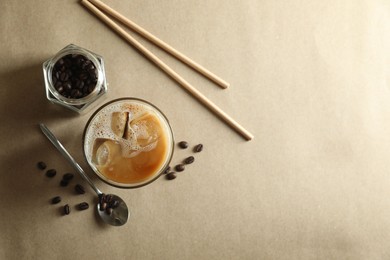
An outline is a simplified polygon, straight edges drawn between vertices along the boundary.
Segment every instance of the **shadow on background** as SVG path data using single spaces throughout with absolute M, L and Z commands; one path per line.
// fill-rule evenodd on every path
M 0 74 L 0 78 L 2 87 L 2 101 L 0 105 L 1 107 L 7 113 L 3 113 L 3 121 L 8 123 L 4 126 L 24 125 L 35 122 L 38 117 L 51 122 L 77 116 L 75 113 L 59 106 L 52 104 L 46 99 L 42 68 L 42 62 L 38 62 L 31 65 L 12 71 L 10 71 Z
M 21 218 L 26 216 L 13 215 L 13 212 L 19 212 L 25 209 L 29 214 L 46 215 L 41 221 L 46 221 L 51 216 L 58 217 L 61 213 L 60 204 L 55 206 L 51 205 L 50 201 L 52 197 L 59 195 L 63 197 L 63 203 L 80 203 L 82 199 L 74 194 L 74 185 L 82 182 L 88 192 L 83 199 L 94 204 L 95 195 L 93 192 L 50 142 L 44 137 L 39 128 L 38 124 L 42 122 L 54 128 L 60 127 L 64 129 L 59 139 L 88 174 L 97 184 L 101 185 L 93 175 L 84 159 L 81 148 L 82 132 L 83 125 L 77 125 L 77 131 L 65 128 L 70 126 L 66 121 L 73 122 L 78 118 L 78 114 L 58 105 L 51 103 L 46 99 L 41 60 L 30 65 L 0 74 L 1 96 L 0 109 L 4 110 L 1 120 L 0 135 L 2 146 L 1 155 L 4 163 L 0 177 L 0 190 L 2 207 L 15 209 L 4 214 L 11 218 Z M 49 169 L 54 167 L 57 171 L 57 175 L 51 179 L 44 175 L 47 170 L 39 170 L 36 164 L 40 161 L 45 161 Z M 74 173 L 75 177 L 67 187 L 61 187 L 60 182 L 63 175 L 68 172 Z

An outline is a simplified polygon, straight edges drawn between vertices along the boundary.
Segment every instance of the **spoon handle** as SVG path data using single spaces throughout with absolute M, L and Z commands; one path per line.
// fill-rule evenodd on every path
M 64 147 L 49 129 L 42 123 L 40 123 L 39 126 L 43 133 L 68 161 L 79 173 L 81 176 L 91 187 L 98 195 L 101 195 L 102 193 L 93 183 L 80 166 L 68 152 Z

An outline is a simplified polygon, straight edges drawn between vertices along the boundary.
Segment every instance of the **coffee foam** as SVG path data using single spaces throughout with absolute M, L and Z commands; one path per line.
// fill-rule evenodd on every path
M 145 129 L 139 129 L 139 130 L 128 127 L 129 134 L 127 139 L 118 136 L 113 132 L 112 127 L 121 127 L 116 125 L 112 126 L 112 115 L 116 112 L 128 112 L 128 122 L 140 117 L 147 113 L 153 113 L 149 108 L 142 104 L 128 103 L 130 101 L 124 101 L 121 103 L 115 103 L 101 109 L 92 119 L 85 135 L 85 141 L 84 145 L 86 156 L 88 161 L 92 162 L 93 150 L 95 141 L 99 139 L 113 140 L 121 145 L 122 151 L 122 156 L 128 158 L 133 157 L 144 151 L 149 151 L 155 148 L 157 141 L 155 141 L 142 147 L 137 143 L 137 136 L 145 135 Z

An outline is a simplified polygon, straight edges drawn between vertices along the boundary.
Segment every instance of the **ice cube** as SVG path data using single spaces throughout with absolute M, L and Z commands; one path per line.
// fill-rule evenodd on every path
M 127 112 L 114 112 L 112 113 L 111 122 L 111 128 L 114 134 L 119 137 L 123 137 L 125 133 L 126 124 L 128 120 L 128 117 L 129 113 Z
M 95 158 L 97 165 L 102 166 L 106 166 L 112 163 L 115 159 L 120 157 L 121 155 L 121 146 L 116 142 L 112 140 L 105 140 L 97 149 Z
M 155 114 L 148 112 L 139 117 L 132 120 L 129 125 L 128 128 L 132 130 L 129 132 L 133 136 L 128 136 L 129 140 L 130 138 L 136 139 L 137 144 L 142 148 L 147 147 L 154 144 L 158 139 L 161 134 L 161 126 L 159 120 Z

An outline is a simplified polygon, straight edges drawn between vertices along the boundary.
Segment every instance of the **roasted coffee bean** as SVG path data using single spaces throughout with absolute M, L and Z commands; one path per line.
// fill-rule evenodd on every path
M 56 204 L 60 202 L 61 202 L 61 197 L 59 196 L 55 196 L 57 197 L 52 198 L 51 202 L 53 203 L 51 204 Z
M 53 68 L 52 73 L 52 81 L 56 89 L 59 93 L 65 97 L 69 98 L 76 99 L 84 97 L 88 95 L 95 89 L 97 80 L 97 69 L 91 60 L 86 57 L 82 55 L 76 54 L 70 54 L 63 57 L 57 61 Z
M 104 211 L 107 207 L 107 203 L 105 202 L 103 202 L 99 204 L 99 209 L 100 211 Z
M 88 94 L 91 93 L 92 93 L 92 92 L 95 88 L 95 84 L 91 84 L 89 85 L 87 91 L 88 89 Z
M 94 73 L 95 75 L 95 67 L 92 63 L 88 65 L 86 69 L 91 73 Z
M 73 98 L 77 98 L 75 99 L 82 97 L 83 94 L 80 90 L 76 89 L 72 89 L 70 93 L 70 97 Z
M 79 73 L 79 78 L 82 80 L 86 80 L 88 78 L 88 74 L 86 73 L 81 73 L 80 75 Z
M 56 171 L 55 169 L 50 169 L 46 171 L 46 176 L 51 178 L 55 176 L 57 172 Z
M 188 142 L 184 141 L 179 142 L 178 144 L 180 148 L 184 149 L 188 148 Z
M 68 204 L 67 204 L 63 207 L 63 211 L 65 215 L 69 215 L 70 213 L 70 208 Z
M 66 72 L 62 72 L 60 75 L 60 80 L 64 82 L 68 80 L 69 78 L 69 74 Z
M 103 193 L 98 195 L 99 204 L 103 203 L 105 199 L 105 194 Z
M 58 66 L 60 66 L 64 64 L 64 60 L 62 58 L 58 60 L 56 64 Z
M 73 80 L 75 81 L 73 82 L 75 87 L 77 88 L 81 88 L 80 87 L 82 81 L 78 79 L 75 79 L 77 80 Z
M 109 207 L 108 206 L 105 210 L 105 212 L 107 215 L 111 215 L 113 211 L 113 208 Z
M 60 182 L 60 186 L 63 187 L 64 187 L 68 186 L 69 182 L 70 181 L 66 180 L 62 179 Z
M 75 57 L 74 56 L 76 65 L 80 66 L 83 62 L 84 60 L 83 56 L 79 56 L 81 55 Z
M 71 82 L 64 82 L 63 85 L 63 87 L 65 91 L 71 91 L 72 87 L 72 86 Z
M 84 81 L 81 81 L 79 87 L 79 89 L 84 91 L 84 85 L 85 85 Z M 89 89 L 87 88 L 86 88 L 87 90 Z
M 56 82 L 57 84 L 58 80 L 56 77 L 52 77 L 52 81 L 54 86 L 56 87 Z
M 64 91 L 64 89 L 62 85 L 61 85 L 57 87 L 57 90 L 61 95 Z
M 76 184 L 75 187 L 75 191 L 79 194 L 85 194 L 85 190 L 83 186 L 79 184 Z
M 69 173 L 67 173 L 63 175 L 63 180 L 70 181 L 72 178 L 73 180 L 74 174 L 70 173 Z
M 185 170 L 185 165 L 183 164 L 179 164 L 175 166 L 175 170 L 178 172 L 181 172 Z
M 89 204 L 87 202 L 83 202 L 79 204 L 78 203 L 77 208 L 80 210 L 85 210 L 89 208 Z
M 78 86 L 79 89 L 82 90 L 83 90 L 85 84 L 84 81 L 80 81 L 79 85 Z
M 41 170 L 47 169 L 46 168 L 47 166 L 45 162 L 41 161 L 37 163 L 37 167 Z
M 70 92 L 72 90 L 72 86 L 71 83 L 67 82 L 63 84 L 63 91 Z
M 172 180 L 176 178 L 176 174 L 173 172 L 169 172 L 171 173 L 166 174 L 166 178 L 169 180 Z
M 88 93 L 88 86 L 84 86 L 81 91 L 84 93 Z
M 105 202 L 109 203 L 113 200 L 113 196 L 111 194 L 107 194 L 105 197 Z
M 54 84 L 55 88 L 57 89 L 63 85 L 64 84 L 59 81 L 56 81 Z
M 117 200 L 112 200 L 109 205 L 109 207 L 110 207 L 114 209 L 118 207 L 119 205 L 119 201 Z
M 194 152 L 201 152 L 203 149 L 203 144 L 199 144 L 194 147 Z
M 193 163 L 195 159 L 194 156 L 191 156 L 187 157 L 184 161 L 185 164 L 192 164 Z
M 164 174 L 168 174 L 171 170 L 171 167 L 169 166 L 164 170 Z

